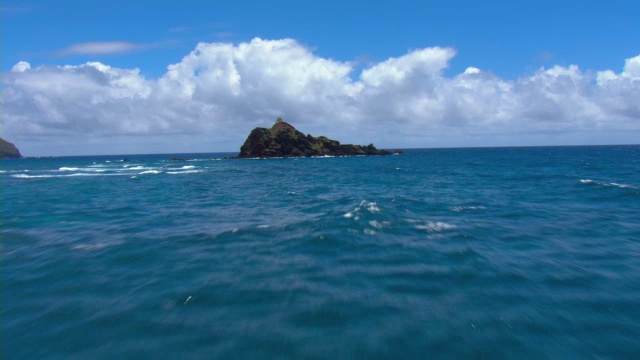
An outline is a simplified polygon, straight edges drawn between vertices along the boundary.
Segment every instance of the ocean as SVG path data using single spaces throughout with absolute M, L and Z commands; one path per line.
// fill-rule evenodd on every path
M 223 159 L 236 154 L 186 154 L 27 158 L 1 161 L 1 355 L 3 359 L 190 358 L 359 359 L 410 358 L 640 358 L 640 146 L 585 146 L 581 147 L 547 147 L 414 149 L 397 156 L 260 159 Z M 173 156 L 191 160 L 170 161 Z

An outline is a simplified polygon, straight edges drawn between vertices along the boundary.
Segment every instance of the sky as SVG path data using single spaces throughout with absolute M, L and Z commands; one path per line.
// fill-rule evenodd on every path
M 380 148 L 629 144 L 640 144 L 640 4 L 636 1 L 449 1 L 293 1 L 288 0 L 254 1 L 240 0 L 208 1 L 114 0 L 107 2 L 1 0 L 0 136 L 16 144 L 24 155 L 37 156 L 237 151 L 253 127 L 270 127 L 278 116 L 305 133 L 328 136 L 344 143 L 373 144 Z

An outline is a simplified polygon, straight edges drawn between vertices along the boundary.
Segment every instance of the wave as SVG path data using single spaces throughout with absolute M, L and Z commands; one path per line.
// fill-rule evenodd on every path
M 357 216 L 357 214 L 363 211 L 367 211 L 371 213 L 377 213 L 381 211 L 376 202 L 369 202 L 365 200 L 364 200 L 360 202 L 360 204 L 352 211 L 348 212 L 343 215 L 343 217 L 347 218 L 351 218 L 355 216 L 355 220 L 359 220 L 359 216 Z
M 141 172 L 140 171 L 139 175 L 154 174 L 158 174 L 162 172 L 161 171 L 155 170 L 149 170 Z
M 638 189 L 640 188 L 634 186 L 622 184 L 614 183 L 608 183 L 596 180 L 587 179 L 583 179 L 579 181 L 584 184 L 592 184 L 604 186 L 609 187 L 616 187 L 626 189 Z
M 432 222 L 428 221 L 425 225 L 415 225 L 415 228 L 419 230 L 425 230 L 429 232 L 442 232 L 446 230 L 449 230 L 457 228 L 457 226 L 443 222 Z
M 39 175 L 15 174 L 10 176 L 17 178 L 28 179 L 41 178 L 51 178 L 74 177 L 87 177 L 110 176 L 121 176 L 127 174 L 114 174 L 92 173 L 72 173 L 74 174 L 60 175 L 47 174 Z
M 99 250 L 108 247 L 116 246 L 121 245 L 124 243 L 122 242 L 115 242 L 113 243 L 107 243 L 85 244 L 81 244 L 73 246 L 72 247 L 73 250 L 80 250 L 84 251 Z
M 455 212 L 460 212 L 478 210 L 482 210 L 487 209 L 483 206 L 453 206 L 455 207 L 451 207 L 451 210 Z
M 196 173 L 200 173 L 204 171 L 202 170 L 186 170 L 184 171 L 168 171 L 167 174 L 173 174 L 171 175 L 178 174 L 185 174 Z
M 85 168 L 71 167 L 61 167 L 56 171 L 61 172 L 105 172 L 109 170 L 110 169 L 96 168 L 92 166 L 90 166 Z
M 57 177 L 64 176 L 62 175 L 36 175 L 18 174 L 13 174 L 15 175 L 11 175 L 11 177 L 18 178 L 46 178 Z
M 168 168 L 166 169 L 174 171 L 183 170 L 192 170 L 196 168 L 196 166 L 190 165 L 186 166 L 185 166 L 177 168 Z

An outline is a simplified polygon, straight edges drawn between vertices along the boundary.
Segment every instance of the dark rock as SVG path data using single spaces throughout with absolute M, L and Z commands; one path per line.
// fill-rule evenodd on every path
M 391 155 L 390 151 L 377 149 L 371 144 L 366 146 L 346 144 L 342 144 L 338 141 L 329 139 L 323 136 L 315 137 L 311 136 L 310 134 L 306 135 L 296 129 L 291 125 L 278 118 L 271 129 L 261 128 L 255 128 L 249 135 L 245 142 L 241 147 L 239 157 L 242 158 L 250 158 L 259 157 L 263 158 L 276 157 L 296 157 L 319 156 L 374 155 Z
M 0 158 L 22 158 L 22 156 L 19 151 L 13 143 L 6 141 L 5 140 L 0 138 Z
M 186 161 L 189 159 L 183 158 L 173 157 L 168 160 L 170 161 Z

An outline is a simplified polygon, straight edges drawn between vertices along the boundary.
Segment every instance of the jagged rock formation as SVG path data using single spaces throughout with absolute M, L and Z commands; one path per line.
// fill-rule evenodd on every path
M 271 129 L 263 128 L 255 128 L 249 135 L 245 142 L 240 149 L 240 158 L 269 157 L 290 157 L 319 156 L 330 155 L 334 156 L 351 155 L 391 155 L 390 151 L 377 149 L 371 144 L 366 146 L 342 144 L 338 141 L 329 139 L 323 136 L 315 137 L 310 135 L 306 135 L 296 129 L 291 125 L 279 118 Z
M 0 138 L 0 158 L 22 158 L 22 156 L 19 151 L 13 143 L 6 141 L 5 140 Z

